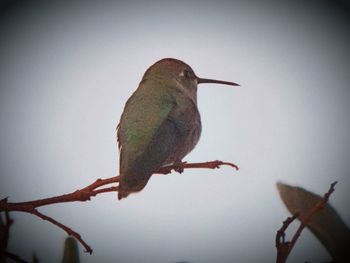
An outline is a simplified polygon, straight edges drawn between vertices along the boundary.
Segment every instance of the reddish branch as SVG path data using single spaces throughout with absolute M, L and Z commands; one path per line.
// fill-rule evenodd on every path
M 285 232 L 286 230 L 289 226 L 299 215 L 299 212 L 291 217 L 289 217 L 284 221 L 282 226 L 277 232 L 275 242 L 277 250 L 277 263 L 280 263 L 285 262 L 288 256 L 290 248 L 290 243 L 288 240 L 286 243 L 285 238 Z
M 21 263 L 29 263 L 18 256 L 14 254 L 9 252 L 5 252 L 5 256 L 11 259 L 16 262 Z
M 314 205 L 305 215 L 302 219 L 299 227 L 295 233 L 291 241 L 285 241 L 285 232 L 289 225 L 300 215 L 297 213 L 292 217 L 288 217 L 283 223 L 282 227 L 277 231 L 276 238 L 277 257 L 276 262 L 279 263 L 285 263 L 289 255 L 301 234 L 303 230 L 308 224 L 314 215 L 324 208 L 329 199 L 330 195 L 334 192 L 337 182 L 335 182 L 330 185 L 330 187 L 328 191 L 319 202 Z
M 118 191 L 118 185 L 105 187 L 105 186 L 119 182 L 119 176 L 115 176 L 107 179 L 98 179 L 93 183 L 83 188 L 67 194 L 48 198 L 25 202 L 11 203 L 4 199 L 0 201 L 0 211 L 16 211 L 29 213 L 34 215 L 55 225 L 63 230 L 68 234 L 76 238 L 83 246 L 88 253 L 92 254 L 92 249 L 82 238 L 79 233 L 75 232 L 75 231 L 52 218 L 39 212 L 37 208 L 42 206 L 68 202 L 85 201 L 91 200 L 91 198 L 101 193 L 114 192 Z M 181 172 L 183 169 L 196 168 L 202 168 L 213 169 L 218 168 L 222 165 L 230 166 L 238 170 L 238 166 L 232 163 L 219 161 L 215 161 L 199 163 L 181 163 L 163 167 L 155 174 L 168 174 L 172 172 L 172 170 Z

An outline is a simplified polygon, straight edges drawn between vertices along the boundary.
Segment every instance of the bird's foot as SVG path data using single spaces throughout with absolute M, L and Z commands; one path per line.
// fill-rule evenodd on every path
M 181 174 L 182 173 L 183 173 L 185 165 L 186 164 L 188 163 L 186 162 L 182 162 L 181 160 L 177 160 L 179 161 L 174 162 L 173 166 L 175 167 L 173 168 L 174 170 L 175 171 Z

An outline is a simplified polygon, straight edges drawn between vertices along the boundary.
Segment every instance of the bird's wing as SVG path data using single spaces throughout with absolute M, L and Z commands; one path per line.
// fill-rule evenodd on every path
M 177 145 L 180 143 L 179 128 L 171 117 L 176 105 L 176 99 L 165 89 L 158 89 L 154 96 L 145 96 L 151 91 L 148 89 L 139 89 L 132 95 L 126 104 L 119 126 L 117 134 L 120 152 L 120 174 L 124 176 L 146 176 L 154 172 L 162 166 L 164 162 L 174 151 Z

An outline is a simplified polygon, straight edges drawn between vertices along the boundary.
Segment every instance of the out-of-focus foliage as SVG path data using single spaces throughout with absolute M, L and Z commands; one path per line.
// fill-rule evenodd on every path
M 79 257 L 79 251 L 77 241 L 72 237 L 67 237 L 65 241 L 64 252 L 62 263 L 78 263 L 80 262 Z
M 310 230 L 318 239 L 330 253 L 335 262 L 350 262 L 350 230 L 346 225 L 337 212 L 328 202 L 324 208 L 319 211 L 312 217 L 307 226 Z M 319 202 L 323 200 L 323 197 L 308 191 L 300 187 L 296 187 L 281 183 L 278 183 L 277 186 L 282 200 L 291 214 L 299 213 L 300 214 L 298 218 L 301 222 L 303 220 L 307 212 Z
M 39 260 L 35 252 L 33 252 L 32 257 L 32 263 L 39 263 Z

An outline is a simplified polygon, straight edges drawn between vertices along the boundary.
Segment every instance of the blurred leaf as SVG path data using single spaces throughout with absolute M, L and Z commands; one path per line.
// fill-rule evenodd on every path
M 39 263 L 39 260 L 35 252 L 33 252 L 32 257 L 32 263 Z
M 310 230 L 319 240 L 329 252 L 334 260 L 337 262 L 350 262 L 350 230 L 332 206 L 327 203 L 325 207 L 319 211 L 312 217 L 307 226 Z M 303 219 L 308 211 L 319 202 L 323 200 L 323 197 L 317 195 L 302 188 L 279 183 L 277 185 L 281 198 L 289 211 L 292 214 L 300 213 L 299 220 L 303 220 Z
M 72 237 L 67 237 L 65 241 L 64 253 L 62 261 L 62 263 L 78 263 L 80 262 L 79 257 L 79 251 L 77 241 Z

